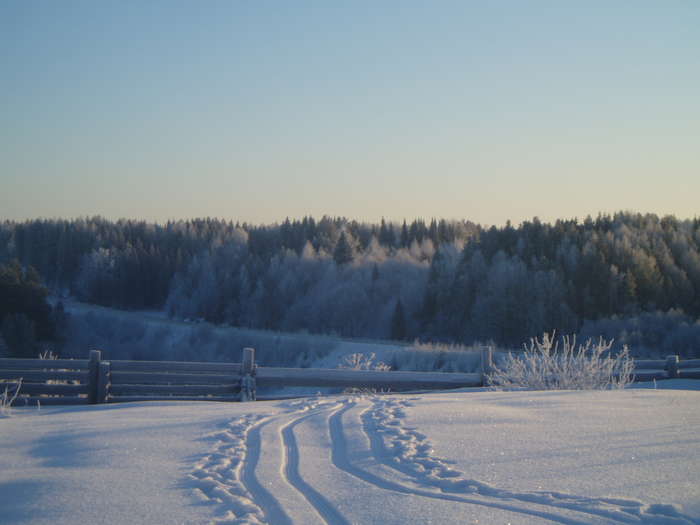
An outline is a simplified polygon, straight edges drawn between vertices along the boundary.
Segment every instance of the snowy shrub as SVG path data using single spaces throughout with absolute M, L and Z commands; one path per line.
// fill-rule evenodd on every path
M 344 357 L 342 362 L 338 366 L 338 368 L 356 370 L 367 370 L 390 371 L 391 367 L 385 363 L 379 361 L 375 363 L 376 354 L 374 352 L 367 355 L 363 353 L 353 353 Z M 382 392 L 388 392 L 388 390 L 383 390 L 379 391 L 374 388 L 359 388 L 351 387 L 343 390 L 343 394 L 376 394 Z
M 509 353 L 500 366 L 496 366 L 487 377 L 489 384 L 506 389 L 557 390 L 586 390 L 623 388 L 632 381 L 634 362 L 626 345 L 615 357 L 609 353 L 613 343 L 601 337 L 595 345 L 591 339 L 577 346 L 575 337 L 562 337 L 562 349 L 550 334 L 545 333 L 541 340 L 533 337 L 523 353 L 515 354 Z
M 49 347 L 44 347 L 44 350 L 39 353 L 38 355 L 38 359 L 43 360 L 56 360 L 58 359 L 58 355 L 54 354 L 52 349 Z
M 361 353 L 354 353 L 344 357 L 342 363 L 337 367 L 339 368 L 357 370 L 370 370 L 387 371 L 392 370 L 390 366 L 383 362 L 379 361 L 375 363 L 376 353 L 371 353 L 368 355 Z
M 5 417 L 9 416 L 10 408 L 16 399 L 19 394 L 21 386 L 21 379 L 14 383 L 10 383 L 5 385 L 4 391 L 0 394 L 0 417 Z

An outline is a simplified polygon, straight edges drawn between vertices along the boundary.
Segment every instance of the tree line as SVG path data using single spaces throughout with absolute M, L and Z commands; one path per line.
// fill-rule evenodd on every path
M 355 337 L 435 340 L 468 343 L 491 340 L 504 345 L 518 345 L 532 336 L 555 328 L 561 333 L 578 333 L 586 322 L 637 317 L 643 313 L 676 311 L 687 323 L 700 317 L 700 220 L 621 212 L 616 214 L 544 223 L 535 218 L 519 225 L 488 228 L 468 221 L 420 220 L 371 224 L 329 217 L 318 220 L 309 217 L 266 226 L 211 219 L 202 219 L 154 224 L 140 221 L 99 219 L 6 221 L 0 225 L 0 264 L 17 259 L 23 268 L 35 267 L 45 285 L 56 294 L 69 294 L 87 302 L 127 309 L 164 309 L 172 316 L 264 329 L 329 333 Z

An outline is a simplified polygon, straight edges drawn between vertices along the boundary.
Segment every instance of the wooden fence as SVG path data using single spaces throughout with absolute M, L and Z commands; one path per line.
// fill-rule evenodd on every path
M 215 363 L 148 361 L 102 360 L 100 351 L 92 350 L 88 360 L 58 359 L 53 360 L 31 359 L 0 359 L 0 395 L 6 387 L 10 390 L 19 387 L 19 394 L 14 406 L 43 404 L 93 404 L 129 401 L 168 400 L 246 401 L 256 400 L 256 387 L 305 386 L 310 387 L 360 388 L 394 391 L 425 390 L 484 386 L 485 376 L 493 365 L 492 349 L 485 349 L 481 356 L 481 371 L 476 373 L 411 372 L 338 369 L 311 369 L 260 367 L 255 365 L 253 348 L 244 348 L 241 363 Z M 700 359 L 680 361 L 678 356 L 669 356 L 664 360 L 635 360 L 635 379 L 646 381 L 654 379 L 681 378 L 700 379 Z
M 88 360 L 59 359 L 0 359 L 0 380 L 19 386 L 19 395 L 15 401 L 15 406 L 42 404 L 95 404 L 111 402 L 147 400 L 192 400 L 233 401 L 249 399 L 251 379 L 254 372 L 253 349 L 245 349 L 243 363 L 208 363 L 190 362 L 102 360 L 100 351 L 92 350 Z M 0 382 L 0 388 L 4 390 L 5 386 Z
M 659 379 L 679 378 L 694 379 L 700 379 L 700 359 L 682 360 L 676 355 L 670 355 L 664 360 L 634 360 L 635 369 L 634 373 L 635 381 L 649 381 Z

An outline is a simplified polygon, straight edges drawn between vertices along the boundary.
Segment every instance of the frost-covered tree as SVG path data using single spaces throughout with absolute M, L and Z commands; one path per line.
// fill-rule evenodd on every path
M 333 253 L 333 258 L 337 265 L 342 266 L 348 264 L 353 261 L 353 250 L 348 240 L 345 232 L 342 232 L 339 238 Z

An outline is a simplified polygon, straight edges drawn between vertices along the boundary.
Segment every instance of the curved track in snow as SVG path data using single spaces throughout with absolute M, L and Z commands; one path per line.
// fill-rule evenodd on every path
M 463 474 L 451 468 L 447 460 L 437 457 L 433 452 L 433 448 L 426 436 L 404 425 L 404 408 L 411 406 L 410 401 L 387 398 L 374 398 L 371 406 L 366 408 L 361 415 L 362 427 L 368 438 L 373 455 L 378 462 L 404 474 L 421 486 L 434 487 L 445 493 L 477 495 L 485 499 L 478 504 L 492 506 L 498 501 L 520 502 L 559 511 L 567 510 L 588 515 L 583 523 L 590 523 L 593 518 L 602 518 L 607 523 L 656 523 L 693 525 L 695 521 L 681 514 L 672 505 L 646 505 L 639 501 L 616 498 L 591 498 L 556 492 L 516 492 L 497 488 L 480 481 L 466 478 Z M 563 521 L 548 513 L 539 516 L 554 521 Z M 563 523 L 576 523 L 572 518 L 566 518 Z M 518 512 L 532 513 L 521 508 Z
M 485 506 L 502 510 L 533 516 L 557 523 L 585 525 L 583 521 L 562 518 L 552 513 L 535 511 L 521 508 L 503 503 L 488 503 L 474 499 L 429 491 L 393 481 L 379 476 L 357 466 L 350 460 L 347 454 L 347 444 L 344 434 L 342 419 L 343 414 L 354 406 L 348 405 L 343 409 L 338 411 L 330 416 L 329 421 L 330 430 L 334 445 L 332 449 L 332 462 L 338 468 L 365 482 L 385 490 L 413 496 Z
M 309 484 L 304 479 L 299 470 L 299 450 L 293 430 L 299 424 L 313 415 L 313 414 L 297 417 L 282 427 L 281 432 L 282 439 L 286 453 L 283 472 L 286 481 L 302 494 L 305 499 L 311 504 L 325 523 L 329 524 L 349 525 L 348 521 L 335 509 L 334 505 L 330 502 Z
M 427 436 L 407 426 L 405 410 L 411 403 L 409 399 L 392 396 L 353 397 L 338 400 L 307 399 L 286 404 L 282 413 L 269 416 L 246 416 L 233 420 L 222 431 L 209 436 L 214 442 L 213 449 L 198 462 L 190 475 L 200 499 L 216 506 L 212 523 L 289 525 L 298 524 L 347 525 L 358 522 L 352 507 L 361 503 L 334 500 L 334 492 L 328 483 L 340 483 L 346 490 L 398 497 L 424 498 L 432 504 L 468 505 L 508 512 L 537 522 L 576 525 L 607 523 L 690 525 L 698 523 L 669 505 L 646 505 L 634 500 L 586 497 L 555 492 L 516 492 L 495 487 L 467 476 L 451 467 L 449 461 L 436 455 Z

